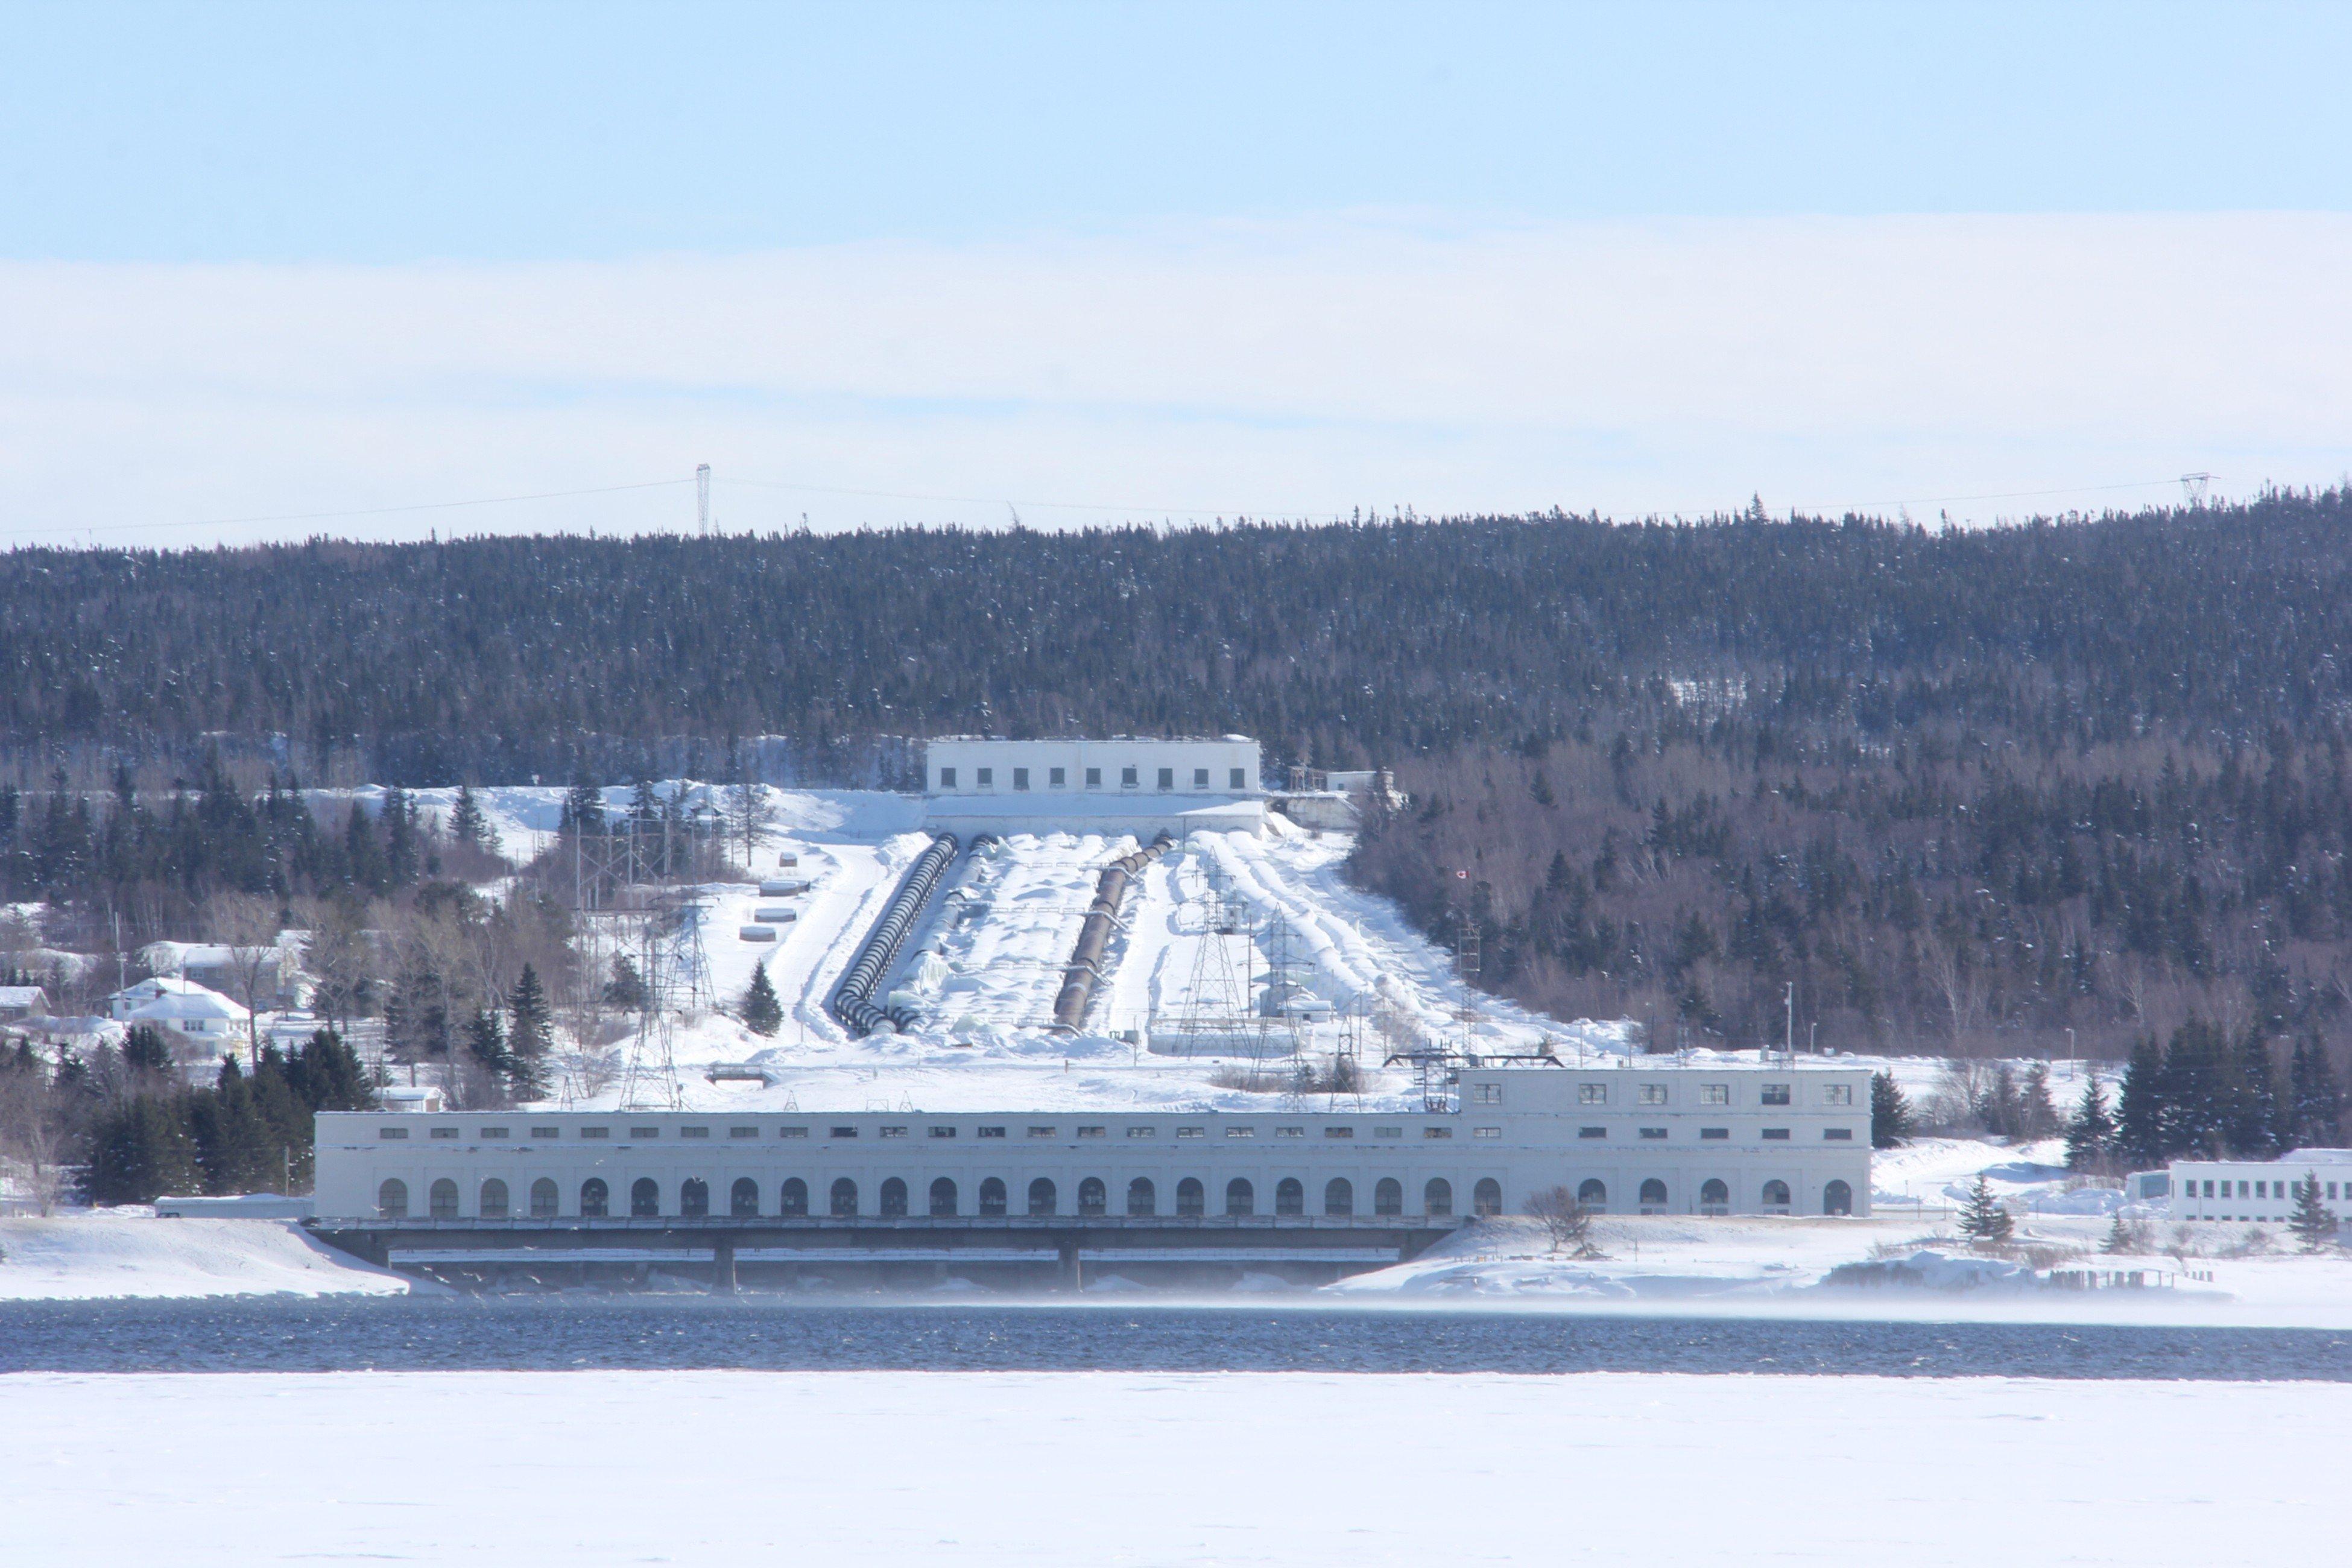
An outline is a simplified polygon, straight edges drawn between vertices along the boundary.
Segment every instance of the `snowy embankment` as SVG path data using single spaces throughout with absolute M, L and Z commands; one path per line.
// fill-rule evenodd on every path
M 199 1298 L 268 1295 L 405 1294 L 417 1288 L 410 1279 L 369 1267 L 317 1243 L 293 1223 L 249 1219 L 159 1219 L 142 1208 L 0 1220 L 0 1300 Z
M 2333 1482 L 2352 1432 L 2352 1402 L 2336 1384 L 1606 1374 L 1536 1376 L 798 1373 L 726 1373 L 20 1375 L 0 1378 L 0 1530 L 15 1560 L 62 1568 L 160 1561 L 193 1565 L 367 1558 L 465 1563 L 752 1563 L 1020 1564 L 1271 1563 L 1313 1564 L 1801 1562 L 1818 1564 L 2175 1564 L 2324 1560 L 2339 1531 Z

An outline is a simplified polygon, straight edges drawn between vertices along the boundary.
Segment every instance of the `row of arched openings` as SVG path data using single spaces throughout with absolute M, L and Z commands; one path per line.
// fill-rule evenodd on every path
M 1060 1188 L 1052 1178 L 1039 1177 L 1027 1184 L 1024 1214 L 1036 1218 L 1062 1214 Z M 1160 1215 L 1160 1192 L 1151 1178 L 1137 1177 L 1126 1184 L 1122 1213 L 1134 1218 Z M 1101 1178 L 1089 1176 L 1076 1184 L 1074 1212 L 1083 1217 L 1110 1214 L 1110 1188 Z M 613 1191 L 604 1179 L 593 1177 L 581 1184 L 576 1212 L 581 1217 L 600 1218 L 613 1215 Z M 487 1219 L 515 1217 L 509 1187 L 504 1180 L 491 1177 L 480 1185 L 477 1215 Z M 1320 1214 L 1330 1217 L 1352 1216 L 1358 1212 L 1355 1185 L 1339 1176 L 1323 1184 Z M 942 1175 L 929 1185 L 926 1212 L 932 1217 L 954 1217 L 963 1213 L 958 1183 Z M 1259 1213 L 1256 1186 L 1249 1179 L 1237 1177 L 1224 1184 L 1222 1214 L 1244 1217 Z M 765 1212 L 759 1183 L 746 1176 L 731 1184 L 727 1212 L 733 1217 L 757 1217 Z M 1202 1181 L 1188 1176 L 1176 1184 L 1172 1213 L 1179 1217 L 1202 1216 L 1208 1213 L 1208 1191 Z M 630 1184 L 627 1209 L 630 1217 L 658 1217 L 663 1213 L 659 1184 L 648 1176 Z M 1279 1217 L 1307 1215 L 1307 1187 L 1297 1178 L 1282 1178 L 1274 1187 L 1273 1212 Z M 679 1184 L 676 1212 L 681 1217 L 702 1217 L 711 1214 L 709 1184 L 698 1177 Z M 1008 1216 L 1010 1195 L 1005 1181 L 992 1176 L 978 1184 L 976 1214 L 982 1217 Z M 826 1192 L 826 1214 L 845 1218 L 860 1215 L 860 1190 L 855 1179 L 841 1177 Z M 432 1181 L 426 1194 L 430 1218 L 457 1218 L 460 1193 L 454 1179 Z M 877 1212 L 882 1218 L 908 1215 L 910 1192 L 905 1180 L 892 1176 L 879 1185 Z M 1373 1186 L 1371 1212 L 1375 1216 L 1402 1216 L 1405 1189 L 1396 1178 L 1381 1178 Z M 529 1217 L 551 1218 L 559 1214 L 560 1193 L 553 1179 L 539 1178 L 528 1189 Z M 810 1214 L 810 1188 L 801 1178 L 782 1182 L 775 1212 L 788 1218 Z M 1422 1188 L 1423 1214 L 1446 1217 L 1454 1213 L 1454 1187 L 1445 1178 L 1433 1178 Z M 410 1201 L 407 1184 L 394 1177 L 380 1184 L 378 1208 L 383 1218 L 406 1217 Z M 1473 1212 L 1483 1215 L 1500 1213 L 1503 1194 L 1498 1181 L 1486 1177 L 1473 1188 Z M 1605 1207 L 1605 1188 L 1596 1201 Z M 1601 1184 L 1587 1182 L 1588 1194 Z
M 1712 1177 L 1700 1184 L 1698 1208 L 1701 1215 L 1720 1215 L 1730 1213 L 1730 1190 L 1726 1181 Z M 1669 1188 L 1664 1180 L 1651 1177 L 1641 1184 L 1636 1196 L 1639 1211 L 1645 1214 L 1671 1212 Z M 1785 1180 L 1769 1179 L 1759 1188 L 1759 1207 L 1766 1212 L 1789 1212 L 1792 1206 L 1792 1191 Z M 1823 1189 L 1823 1213 L 1833 1216 L 1852 1214 L 1852 1188 L 1843 1180 L 1832 1180 Z M 1610 1204 L 1606 1184 L 1598 1179 L 1587 1179 L 1577 1189 L 1578 1205 L 1595 1213 L 1606 1213 Z

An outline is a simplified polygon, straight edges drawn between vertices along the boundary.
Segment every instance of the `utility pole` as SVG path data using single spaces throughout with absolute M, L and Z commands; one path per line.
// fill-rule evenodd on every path
M 698 465 L 696 471 L 698 529 L 702 537 L 708 537 L 709 531 L 709 490 L 711 477 L 711 466 L 706 462 Z
M 1786 1009 L 1786 1022 L 1784 1037 L 1784 1055 L 1793 1067 L 1793 981 L 1784 984 L 1784 998 Z

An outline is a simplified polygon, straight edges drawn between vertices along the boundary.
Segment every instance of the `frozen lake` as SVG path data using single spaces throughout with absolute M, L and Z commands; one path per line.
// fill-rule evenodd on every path
M 0 1373 L 689 1370 L 978 1372 L 1488 1373 L 1651 1373 L 2352 1382 L 2352 1332 L 2321 1330 L 1655 1317 L 1466 1310 L 1237 1305 L 842 1303 L 754 1297 L 627 1296 L 540 1298 L 382 1297 L 0 1304 Z

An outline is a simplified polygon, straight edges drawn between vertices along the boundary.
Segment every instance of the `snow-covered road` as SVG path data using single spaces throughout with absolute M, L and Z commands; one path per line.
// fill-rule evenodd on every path
M 1696 1564 L 2168 1566 L 2326 1561 L 2342 1531 L 2334 1482 L 2352 1433 L 2352 1400 L 2341 1385 L 1602 1374 L 1556 1376 L 1229 1375 L 710 1373 L 0 1376 L 0 1556 L 45 1568 L 370 1560 L 466 1563 L 889 1564 L 1097 1568 L 1117 1564 Z

